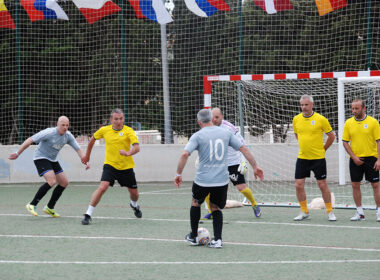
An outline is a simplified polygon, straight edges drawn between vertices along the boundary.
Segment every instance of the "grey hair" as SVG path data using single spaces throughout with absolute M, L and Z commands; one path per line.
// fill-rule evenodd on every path
M 301 95 L 300 101 L 302 101 L 304 99 L 309 99 L 311 103 L 314 103 L 313 97 L 309 95 L 303 95 L 302 97 Z
M 207 123 L 211 122 L 212 118 L 211 110 L 207 109 L 203 109 L 198 112 L 197 117 L 198 121 L 200 121 L 202 123 Z
M 118 108 L 116 108 L 112 110 L 110 116 L 112 118 L 114 113 L 119 114 L 124 114 L 122 110 Z

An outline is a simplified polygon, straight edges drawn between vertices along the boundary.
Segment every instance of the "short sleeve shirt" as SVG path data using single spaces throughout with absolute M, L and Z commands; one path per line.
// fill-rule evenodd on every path
M 331 125 L 327 119 L 323 116 L 315 112 L 310 116 L 306 117 L 301 113 L 294 117 L 293 121 L 293 125 L 294 133 L 297 134 L 299 146 L 299 151 L 298 158 L 312 160 L 325 158 L 325 151 L 323 141 L 323 133 L 328 133 L 332 131 Z
M 122 170 L 134 168 L 135 164 L 132 156 L 124 156 L 120 154 L 120 150 L 131 151 L 131 145 L 139 143 L 137 136 L 133 129 L 129 127 L 124 125 L 121 130 L 114 130 L 111 125 L 101 127 L 101 128 L 95 132 L 93 136 L 97 140 L 104 138 L 105 142 L 105 159 L 104 164 L 108 164 L 118 170 Z
M 35 134 L 31 137 L 33 141 L 38 144 L 34 154 L 33 160 L 42 159 L 47 159 L 53 162 L 57 162 L 57 156 L 59 152 L 65 144 L 69 144 L 74 150 L 78 151 L 81 148 L 70 131 L 66 131 L 66 133 L 62 135 L 59 134 L 56 126 L 52 128 L 48 128 L 41 131 Z
M 241 153 L 230 146 L 228 148 L 228 155 L 227 160 L 228 166 L 231 166 L 236 165 L 241 163 L 241 157 L 242 159 Z M 238 138 L 243 145 L 247 145 L 244 139 L 241 135 L 239 131 L 234 125 L 229 122 L 225 120 L 223 120 L 220 126 L 222 128 L 228 131 L 229 131 Z
M 198 150 L 199 164 L 194 181 L 196 184 L 205 187 L 225 186 L 229 181 L 229 177 L 227 161 L 228 151 L 229 146 L 233 147 L 235 150 L 239 150 L 243 145 L 238 138 L 231 133 L 222 128 L 215 126 L 205 127 L 200 130 L 191 136 L 188 143 L 185 147 L 185 150 L 191 154 L 194 150 Z
M 380 128 L 379 123 L 376 119 L 372 117 L 367 115 L 363 120 L 356 120 L 354 116 L 350 118 L 345 122 L 342 140 L 346 142 L 350 142 L 351 149 L 356 156 L 361 157 L 367 157 L 371 156 L 378 157 L 378 154 L 376 141 L 380 141 Z

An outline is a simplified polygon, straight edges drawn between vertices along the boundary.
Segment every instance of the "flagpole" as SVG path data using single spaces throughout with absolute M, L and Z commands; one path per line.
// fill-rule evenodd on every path
M 161 32 L 161 44 L 162 66 L 163 89 L 164 109 L 164 135 L 165 139 L 164 144 L 171 144 L 172 142 L 171 116 L 170 107 L 169 81 L 168 63 L 167 50 L 167 43 L 166 24 L 160 24 Z

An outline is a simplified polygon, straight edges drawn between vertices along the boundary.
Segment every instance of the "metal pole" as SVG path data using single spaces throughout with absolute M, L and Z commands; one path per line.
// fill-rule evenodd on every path
M 243 34 L 243 30 L 242 9 L 242 0 L 239 0 L 238 5 L 238 18 L 239 38 L 239 74 L 243 74 L 243 47 L 244 41 Z M 243 138 L 244 138 L 245 134 L 244 129 L 244 120 L 242 94 L 242 86 L 240 82 L 238 85 L 238 104 L 239 110 L 240 128 L 240 132 Z
M 170 105 L 169 82 L 168 62 L 167 51 L 167 41 L 166 28 L 166 24 L 161 24 L 161 49 L 162 61 L 163 83 L 163 88 L 164 110 L 164 124 L 165 144 L 171 144 L 172 142 L 171 116 L 170 109 Z
M 18 129 L 19 127 L 18 136 L 19 134 L 18 140 L 19 144 L 22 144 L 23 140 L 23 105 L 22 91 L 21 62 L 20 53 L 21 45 L 20 47 L 19 17 L 19 13 L 20 3 L 19 1 L 16 5 L 15 18 L 16 16 L 16 48 L 17 70 L 18 92 Z
M 121 18 L 121 41 L 122 61 L 122 66 L 123 86 L 123 100 L 124 106 L 123 111 L 124 109 L 125 122 L 127 122 L 128 118 L 128 111 L 127 113 L 128 108 L 127 89 L 127 68 L 126 47 L 125 32 L 124 7 L 124 1 L 120 1 L 121 11 L 121 15 L 120 20 Z

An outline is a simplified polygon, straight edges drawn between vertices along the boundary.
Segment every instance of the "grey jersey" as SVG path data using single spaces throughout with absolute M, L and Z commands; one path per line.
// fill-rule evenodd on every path
M 52 128 L 48 128 L 41 131 L 35 134 L 31 137 L 34 142 L 39 144 L 35 151 L 33 159 L 47 159 L 51 161 L 56 162 L 57 160 L 57 156 L 59 152 L 65 144 L 69 144 L 74 150 L 78 151 L 80 148 L 77 142 L 69 130 L 63 136 L 58 133 L 57 126 Z
M 200 130 L 191 136 L 188 143 L 185 147 L 185 150 L 191 154 L 194 150 L 198 150 L 199 164 L 194 181 L 197 184 L 204 187 L 223 186 L 229 183 L 229 177 L 227 159 L 229 146 L 233 147 L 235 150 L 239 150 L 243 145 L 238 138 L 228 131 L 222 128 L 215 126 L 205 127 Z

